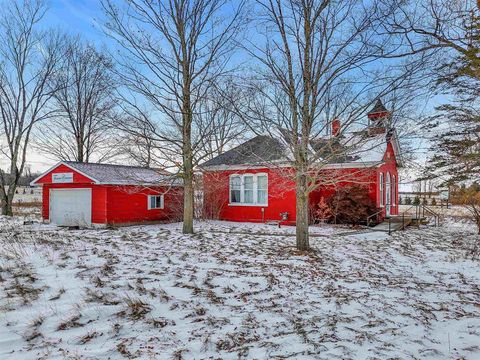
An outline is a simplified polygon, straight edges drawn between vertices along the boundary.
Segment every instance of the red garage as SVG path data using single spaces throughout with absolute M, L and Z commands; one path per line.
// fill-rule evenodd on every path
M 117 165 L 70 162 L 60 162 L 33 181 L 32 185 L 43 186 L 43 195 L 42 214 L 44 221 L 49 222 L 62 226 L 85 226 L 83 227 L 114 225 L 128 225 L 149 222 L 154 222 L 178 219 L 182 212 L 183 190 L 181 183 L 170 173 L 147 168 Z

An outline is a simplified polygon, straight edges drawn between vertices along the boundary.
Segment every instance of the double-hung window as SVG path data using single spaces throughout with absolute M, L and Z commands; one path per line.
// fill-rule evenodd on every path
M 230 203 L 241 203 L 241 184 L 242 180 L 241 176 L 237 175 L 230 177 Z
M 257 202 L 260 204 L 267 204 L 268 196 L 268 182 L 267 175 L 258 175 L 257 178 Z
M 149 210 L 158 209 L 163 209 L 164 207 L 164 196 L 162 195 L 149 195 L 148 198 L 148 208 Z
M 266 174 L 235 174 L 230 176 L 230 197 L 229 201 L 231 205 L 258 205 L 260 206 L 268 204 L 268 178 Z
M 244 190 L 243 188 L 244 199 L 243 203 L 253 204 L 254 202 L 254 176 L 252 175 L 245 175 L 243 178 L 243 182 Z

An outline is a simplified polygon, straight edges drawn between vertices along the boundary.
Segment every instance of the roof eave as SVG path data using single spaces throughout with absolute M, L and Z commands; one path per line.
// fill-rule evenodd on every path
M 278 167 L 284 168 L 285 167 L 291 167 L 292 163 L 288 161 L 274 161 L 266 163 L 239 164 L 227 164 L 211 165 L 207 166 L 203 165 L 200 165 L 199 168 L 204 171 L 213 171 L 232 170 L 255 169 L 273 168 Z
M 36 182 L 58 167 L 62 165 L 63 165 L 80 174 L 88 178 L 97 184 L 100 183 L 98 180 L 87 174 L 79 170 L 67 163 L 63 161 L 60 161 L 55 165 L 50 168 L 46 171 L 30 182 L 30 186 L 38 186 L 42 184 L 36 184 Z
M 403 168 L 404 167 L 404 163 L 403 156 L 401 150 L 400 143 L 398 142 L 396 129 L 394 127 L 393 129 L 393 134 L 390 140 L 392 143 L 393 149 L 395 154 L 395 158 L 397 163 L 397 167 Z
M 248 164 L 226 165 L 218 165 L 205 167 L 201 167 L 202 170 L 207 171 L 219 171 L 236 170 L 259 169 L 272 168 L 279 167 L 277 168 L 293 167 L 293 163 L 281 163 L 275 164 L 269 163 L 271 164 Z M 382 160 L 378 161 L 358 162 L 332 163 L 321 166 L 322 169 L 329 169 L 352 168 L 363 168 L 376 167 L 381 166 L 385 162 Z M 316 167 L 316 164 L 313 164 L 312 167 Z
M 371 168 L 380 166 L 385 162 L 383 161 L 370 161 L 368 162 L 357 162 L 335 163 L 327 164 L 321 168 L 325 169 L 329 169 L 356 168 Z
M 154 186 L 158 187 L 159 186 L 180 187 L 181 187 L 185 186 L 182 184 L 178 184 L 161 182 L 155 183 L 145 183 L 125 182 L 100 182 L 95 184 L 100 185 L 121 186 L 139 186 L 143 187 Z

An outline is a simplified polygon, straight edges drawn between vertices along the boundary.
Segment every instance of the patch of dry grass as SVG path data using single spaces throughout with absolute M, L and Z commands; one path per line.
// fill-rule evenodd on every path
M 138 298 L 133 298 L 127 295 L 123 300 L 124 309 L 116 314 L 120 316 L 129 318 L 133 320 L 139 320 L 144 319 L 147 314 L 150 313 L 153 308 L 151 305 Z
M 66 330 L 72 328 L 81 327 L 85 325 L 79 322 L 81 316 L 80 312 L 75 314 L 68 317 L 60 323 L 57 327 L 57 331 L 61 331 Z

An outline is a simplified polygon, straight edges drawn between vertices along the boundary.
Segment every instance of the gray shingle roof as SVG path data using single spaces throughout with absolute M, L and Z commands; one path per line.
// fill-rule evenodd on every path
M 121 184 L 144 185 L 173 185 L 177 186 L 182 184 L 177 180 L 173 174 L 161 170 L 141 167 L 109 164 L 89 163 L 84 163 L 68 161 L 63 162 L 70 167 L 101 183 L 123 185 Z
M 385 133 L 370 135 L 367 130 L 356 133 L 349 133 L 338 137 L 320 138 L 312 140 L 310 144 L 319 161 L 325 161 L 330 164 L 343 164 L 347 163 L 360 165 L 365 164 L 372 164 L 382 162 L 389 141 L 391 137 L 391 133 Z M 226 165 L 267 165 L 277 161 L 282 161 L 287 162 L 292 160 L 287 156 L 290 152 L 287 144 L 269 136 L 257 136 L 252 139 L 202 164 L 201 167 L 205 168 Z M 400 154 L 397 154 L 398 160 L 400 162 Z
M 264 164 L 277 161 L 287 160 L 287 147 L 280 141 L 269 136 L 259 135 L 232 149 L 202 164 L 202 167 L 225 165 L 238 165 L 247 164 L 249 165 Z

